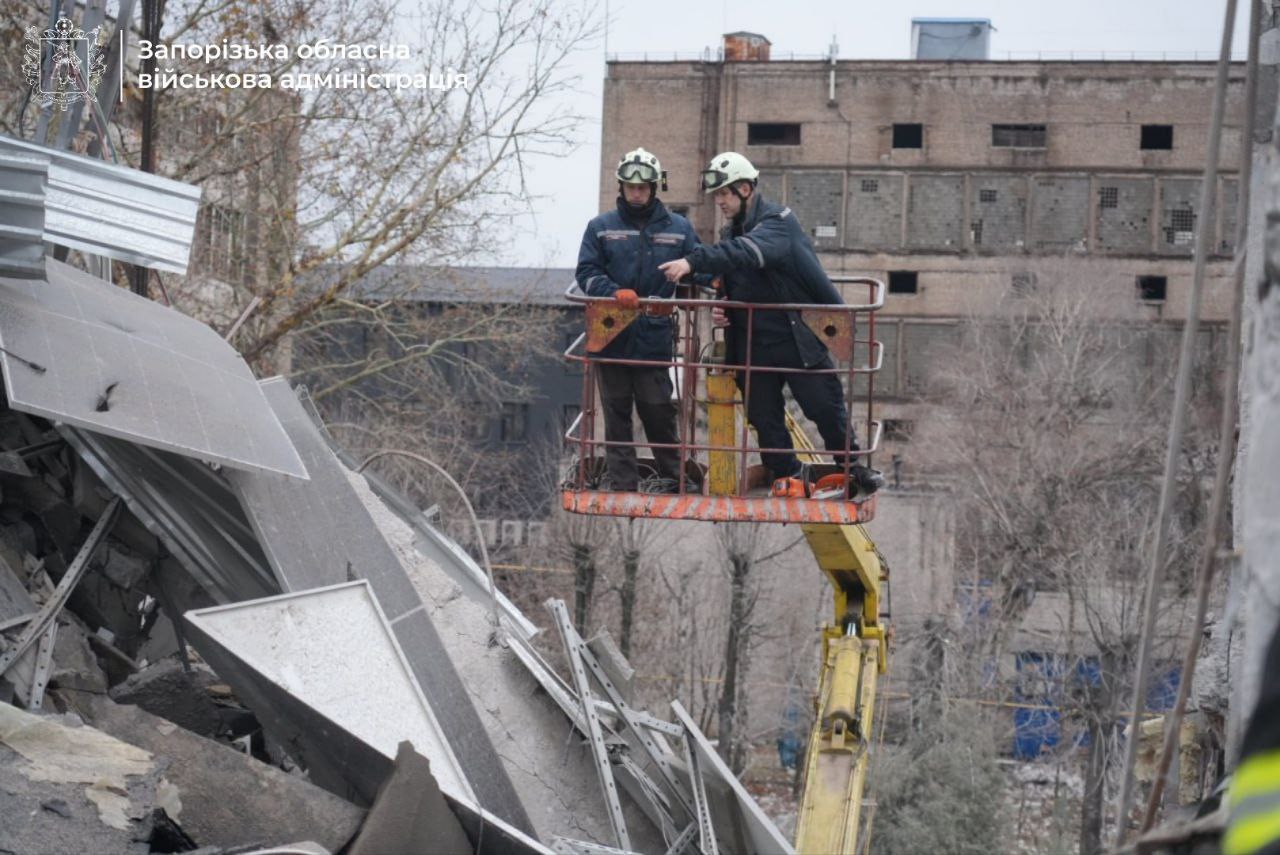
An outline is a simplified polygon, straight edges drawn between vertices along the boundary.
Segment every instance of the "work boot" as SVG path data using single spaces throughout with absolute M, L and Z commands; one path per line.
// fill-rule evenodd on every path
M 880 471 L 861 464 L 854 464 L 850 469 L 850 474 L 855 485 L 861 490 L 864 495 L 869 495 L 874 493 L 886 484 L 884 476 Z

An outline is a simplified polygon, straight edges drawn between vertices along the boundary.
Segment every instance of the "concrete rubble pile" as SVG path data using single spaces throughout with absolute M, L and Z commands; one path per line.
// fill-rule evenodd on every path
M 791 848 L 728 771 L 678 701 L 668 721 L 629 706 L 629 667 L 606 637 L 583 641 L 559 601 L 549 602 L 545 633 L 495 590 L 469 555 L 431 526 L 413 503 L 358 467 L 332 443 L 305 395 L 279 378 L 258 381 L 232 348 L 210 328 L 46 254 L 45 241 L 81 251 L 89 268 L 111 258 L 183 272 L 200 195 L 196 188 L 0 137 L 0 190 L 21 201 L 0 216 L 0 702 L 0 852 L 396 853 L 785 852 Z M 76 192 L 93 198 L 90 214 L 75 215 Z M 113 204 L 147 216 L 106 217 Z

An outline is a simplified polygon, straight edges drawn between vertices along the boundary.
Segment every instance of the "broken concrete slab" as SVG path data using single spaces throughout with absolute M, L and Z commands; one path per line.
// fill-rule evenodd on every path
M 137 707 L 121 706 L 104 697 L 77 698 L 77 707 L 95 727 L 127 743 L 172 760 L 165 777 L 175 788 L 181 807 L 177 815 L 170 811 L 183 830 L 201 845 L 227 848 L 310 839 L 333 851 L 341 849 L 360 827 L 366 811 L 307 781 L 245 755 L 228 746 L 194 734 Z
M 414 750 L 410 742 L 402 742 L 398 747 L 393 770 L 384 782 L 359 833 L 347 849 L 346 855 L 416 855 L 427 852 L 443 855 L 472 855 L 474 847 L 450 807 L 431 772 L 430 761 Z
M 0 816 L 25 816 L 28 821 L 0 823 L 0 851 L 34 853 L 101 852 L 148 853 L 152 811 L 166 802 L 167 786 L 161 776 L 165 765 L 149 752 L 125 743 L 89 726 L 74 727 L 57 718 L 31 714 L 0 704 Z
M 73 613 L 65 612 L 60 619 L 53 652 L 53 667 L 49 679 L 50 686 L 57 689 L 81 691 L 101 694 L 107 690 L 107 677 L 90 645 L 88 634 Z
M 436 777 L 447 794 L 475 803 L 476 795 L 408 662 L 367 580 L 186 613 L 192 644 L 236 690 L 280 742 L 309 769 L 324 773 L 330 787 L 335 777 L 357 787 L 362 800 L 372 801 L 402 740 L 408 740 L 432 761 Z
M 110 690 L 109 697 L 118 704 L 133 705 L 166 719 L 193 733 L 214 738 L 219 732 L 222 720 L 217 707 L 207 693 L 207 687 L 219 682 L 219 677 L 207 668 L 196 666 L 189 674 L 178 660 L 168 659 L 153 664 L 141 670 Z

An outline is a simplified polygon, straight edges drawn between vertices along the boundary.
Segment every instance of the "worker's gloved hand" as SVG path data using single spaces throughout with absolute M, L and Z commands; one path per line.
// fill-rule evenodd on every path
M 636 291 L 629 289 L 619 289 L 614 293 L 614 298 L 620 307 L 626 309 L 639 309 L 639 297 Z

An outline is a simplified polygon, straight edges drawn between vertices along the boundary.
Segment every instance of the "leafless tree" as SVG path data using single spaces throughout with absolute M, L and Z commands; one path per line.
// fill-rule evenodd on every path
M 1046 263 L 1036 276 L 1036 291 L 965 319 L 956 351 L 947 355 L 939 395 L 947 415 L 934 435 L 923 437 L 941 464 L 953 471 L 966 514 L 959 545 L 963 563 L 974 569 L 973 593 L 987 602 L 988 618 L 961 626 L 962 657 L 956 657 L 957 684 L 970 692 L 988 691 L 999 698 L 1008 686 L 982 672 L 995 662 L 997 675 L 1009 654 L 1030 649 L 1046 653 L 1049 684 L 1044 696 L 1087 732 L 1091 747 L 1085 765 L 1085 796 L 1079 837 L 1081 852 L 1099 852 L 1109 748 L 1119 737 L 1120 707 L 1134 667 L 1129 652 L 1136 648 L 1142 579 L 1158 493 L 1176 329 L 1147 321 L 1126 282 L 1084 279 L 1064 265 Z M 1193 430 L 1180 497 L 1171 563 L 1186 568 L 1189 542 L 1199 522 L 1199 491 L 1210 456 Z M 1174 571 L 1167 596 L 1171 615 L 1186 593 L 1187 573 Z M 1030 621 L 1045 622 L 1045 609 L 1052 610 L 1051 626 L 1028 629 Z M 1213 396 L 1204 392 L 1197 405 L 1211 411 Z M 1171 620 L 1166 641 L 1174 640 L 1181 628 Z M 1019 637 L 1034 629 L 1043 633 L 1037 638 Z

